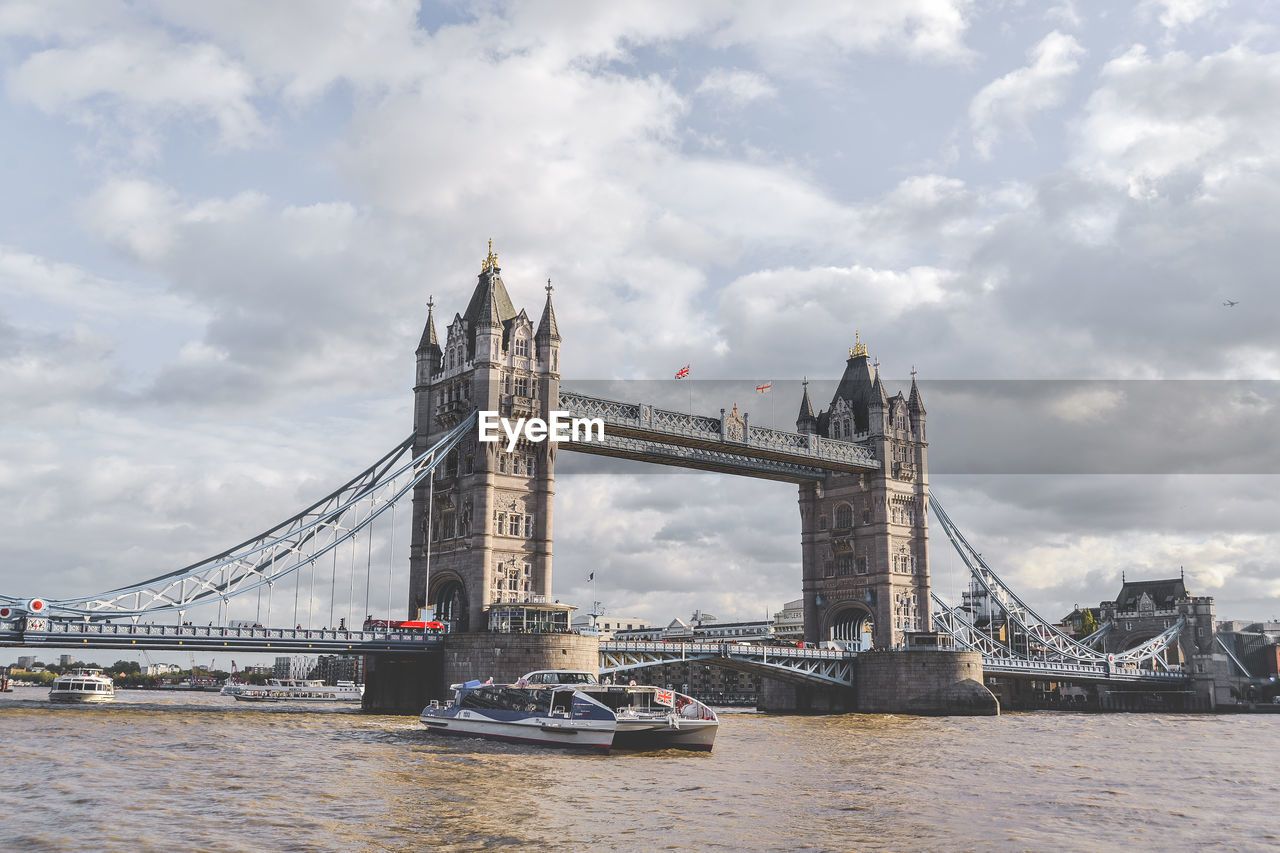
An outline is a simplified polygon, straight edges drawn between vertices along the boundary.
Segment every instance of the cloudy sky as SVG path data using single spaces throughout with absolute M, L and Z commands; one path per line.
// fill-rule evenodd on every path
M 921 0 L 848 3 L 326 3 L 8 2 L 0 15 L 0 591 L 55 598 L 93 592 L 184 565 L 249 537 L 331 490 L 409 433 L 413 354 L 431 294 L 447 317 L 464 308 L 491 236 L 514 302 L 537 316 L 548 276 L 555 282 L 566 388 L 592 380 L 660 380 L 690 362 L 702 409 L 740 404 L 760 420 L 793 421 L 803 375 L 825 405 L 858 329 L 894 390 L 918 367 L 929 415 L 934 492 L 990 561 L 1047 616 L 1114 596 L 1120 578 L 1186 575 L 1194 593 L 1216 595 L 1220 619 L 1280 616 L 1279 512 L 1280 301 L 1272 272 L 1280 263 L 1280 10 L 1274 2 L 1151 0 L 1136 3 Z M 725 619 L 758 617 L 799 595 L 799 529 L 794 486 L 563 457 L 558 485 L 555 595 L 585 605 L 599 597 L 612 613 L 664 620 L 701 608 Z M 957 561 L 934 538 L 934 584 L 948 598 L 959 588 Z M 771 378 L 775 394 L 753 399 L 752 385 Z

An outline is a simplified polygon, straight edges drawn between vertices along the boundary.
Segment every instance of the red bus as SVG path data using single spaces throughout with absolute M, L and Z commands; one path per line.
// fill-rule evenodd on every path
M 366 619 L 363 630 L 393 630 L 411 632 L 419 632 L 431 634 L 444 634 L 446 625 L 437 621 L 410 620 L 401 621 L 373 619 Z

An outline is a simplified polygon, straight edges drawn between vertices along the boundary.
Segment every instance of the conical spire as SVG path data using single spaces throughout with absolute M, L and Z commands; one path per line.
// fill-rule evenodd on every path
M 463 317 L 474 328 L 481 325 L 500 326 L 518 314 L 514 308 L 499 274 L 500 268 L 490 238 L 488 255 L 482 265 L 482 270 L 478 277 L 478 282 Z
M 877 361 L 874 367 L 874 376 L 872 392 L 873 392 L 873 403 L 877 395 L 879 402 L 882 407 L 887 409 L 888 404 L 888 400 L 886 392 L 880 378 L 879 369 L 879 362 Z
M 818 422 L 807 388 L 808 384 L 806 376 L 802 383 L 804 389 L 797 419 L 797 431 L 802 432 L 812 432 L 816 430 Z
M 551 341 L 558 342 L 562 339 L 559 334 L 551 298 L 553 287 L 549 278 L 545 289 L 547 293 L 546 303 L 534 337 L 539 341 Z
M 911 372 L 912 380 L 910 393 L 908 401 L 908 407 L 913 413 L 926 414 L 919 391 L 916 380 L 917 371 L 913 365 Z
M 419 346 L 416 351 L 417 355 L 433 350 L 438 354 L 441 350 L 436 332 L 433 313 L 434 309 L 434 299 L 432 295 L 428 301 L 428 316 Z

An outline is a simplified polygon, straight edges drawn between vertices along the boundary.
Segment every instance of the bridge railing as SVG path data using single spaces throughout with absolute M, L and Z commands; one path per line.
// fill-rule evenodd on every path
M 825 660 L 840 660 L 854 655 L 847 651 L 802 648 L 798 647 L 717 642 L 698 643 L 656 642 L 619 642 L 612 641 L 600 643 L 601 651 L 711 655 L 715 656 L 746 655 L 761 655 L 779 657 Z
M 1060 676 L 1079 675 L 1114 680 L 1149 680 L 1173 682 L 1185 681 L 1188 677 L 1186 673 L 1151 670 L 1114 664 L 1110 665 L 1028 660 L 984 655 L 983 660 L 984 670 L 998 671 L 1039 672 L 1049 676 Z
M 355 643 L 385 643 L 418 646 L 443 642 L 440 634 L 393 630 L 370 630 L 246 627 L 104 623 L 100 622 L 65 622 L 51 621 L 41 626 L 41 630 L 27 632 L 41 635 L 49 643 L 56 643 L 59 637 L 86 639 L 97 638 L 146 638 L 254 641 L 297 641 L 310 640 Z M 15 623 L 13 630 L 21 630 L 20 623 Z

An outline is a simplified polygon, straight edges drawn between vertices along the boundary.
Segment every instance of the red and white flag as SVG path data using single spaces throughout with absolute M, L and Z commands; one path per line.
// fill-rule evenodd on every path
M 683 379 L 688 377 L 690 373 L 690 366 L 691 365 L 687 364 L 679 369 L 675 374 L 675 379 Z
M 669 690 L 660 689 L 655 692 L 654 697 L 655 703 L 669 707 L 674 707 L 674 699 L 673 692 Z
M 764 394 L 769 392 L 772 388 L 772 382 L 757 385 L 755 390 L 759 393 Z

